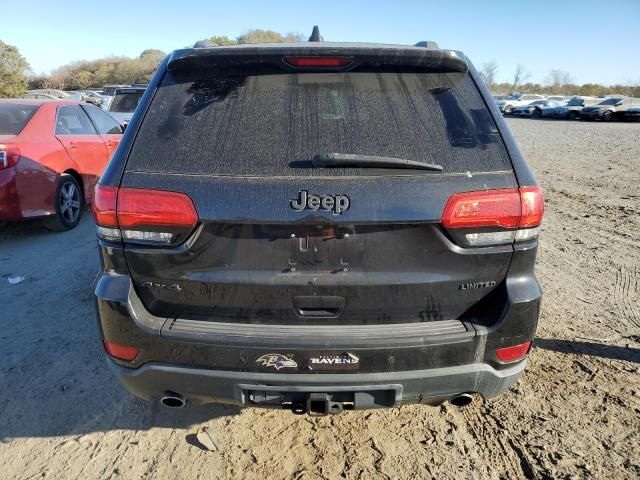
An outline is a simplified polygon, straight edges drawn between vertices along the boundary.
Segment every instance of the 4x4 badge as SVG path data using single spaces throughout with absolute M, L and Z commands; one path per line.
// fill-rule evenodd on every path
M 344 195 L 322 195 L 322 196 L 310 194 L 305 190 L 301 190 L 297 199 L 290 200 L 290 205 L 293 210 L 301 212 L 306 209 L 313 211 L 316 211 L 320 209 L 326 211 L 332 211 L 334 215 L 339 215 L 349 209 L 350 205 L 350 200 L 348 196 Z
M 282 368 L 297 368 L 297 362 L 281 354 L 272 353 L 263 355 L 256 360 L 256 363 L 265 367 L 272 367 L 279 371 Z

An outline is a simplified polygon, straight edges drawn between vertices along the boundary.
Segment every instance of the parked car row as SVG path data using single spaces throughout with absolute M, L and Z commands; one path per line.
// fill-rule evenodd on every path
M 581 96 L 568 97 L 556 96 L 544 96 L 536 94 L 515 94 L 506 96 L 496 96 L 496 106 L 504 115 L 525 116 L 536 118 L 547 117 L 568 119 L 573 120 L 580 119 L 588 121 L 599 119 L 603 121 L 636 121 L 640 120 L 640 99 L 622 96 L 597 97 Z
M 104 99 L 101 93 L 97 91 L 89 90 L 64 91 L 53 89 L 39 89 L 28 91 L 19 98 L 42 100 L 59 100 L 78 101 L 90 103 L 97 106 L 102 106 Z
M 131 85 L 106 85 L 100 90 L 88 90 L 65 91 L 53 89 L 40 89 L 28 91 L 19 98 L 42 100 L 63 100 L 84 102 L 99 106 L 104 110 L 118 114 L 132 114 L 140 98 L 146 87 L 146 84 L 135 84 Z M 110 108 L 115 97 L 120 96 L 117 108 Z M 113 115 L 117 117 L 121 115 Z

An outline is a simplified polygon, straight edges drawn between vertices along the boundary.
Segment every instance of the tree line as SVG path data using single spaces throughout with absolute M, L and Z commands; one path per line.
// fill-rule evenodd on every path
M 33 75 L 28 63 L 16 47 L 0 41 L 0 98 L 21 96 L 28 89 L 50 88 L 64 90 L 79 90 L 93 88 L 100 88 L 104 85 L 119 84 L 147 83 L 165 55 L 161 50 L 153 49 L 144 50 L 137 58 L 119 57 L 109 57 L 96 60 L 81 60 L 59 67 L 47 75 Z M 620 84 L 608 86 L 592 83 L 577 85 L 570 73 L 559 69 L 551 69 L 542 83 L 534 83 L 530 81 L 532 74 L 521 64 L 517 65 L 509 82 L 497 82 L 498 64 L 494 61 L 483 63 L 479 70 L 481 76 L 493 93 L 507 93 L 516 91 L 549 94 L 580 95 L 594 96 L 612 94 L 619 94 L 640 97 L 640 81 L 631 81 Z M 296 33 L 283 34 L 269 30 L 253 29 L 235 38 L 224 36 L 215 36 L 197 42 L 202 45 L 226 45 L 276 42 L 294 42 L 304 40 L 303 35 Z
M 512 92 L 523 92 L 547 94 L 594 96 L 617 94 L 633 97 L 640 97 L 640 80 L 626 82 L 622 84 L 607 86 L 594 83 L 576 84 L 573 77 L 570 73 L 560 69 L 551 69 L 545 77 L 542 83 L 534 83 L 530 81 L 532 74 L 521 64 L 517 64 L 509 82 L 497 82 L 498 65 L 494 60 L 482 64 L 479 70 L 480 75 L 492 92 L 498 94 L 506 94 Z

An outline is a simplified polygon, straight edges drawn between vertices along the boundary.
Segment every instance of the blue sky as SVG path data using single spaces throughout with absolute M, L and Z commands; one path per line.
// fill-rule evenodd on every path
M 441 47 L 463 50 L 477 66 L 494 59 L 499 65 L 498 80 L 508 81 L 517 63 L 522 63 L 532 75 L 531 80 L 542 81 L 551 68 L 569 71 L 578 83 L 595 82 L 609 84 L 629 81 L 640 82 L 640 0 L 607 0 L 470 1 L 357 1 L 309 0 L 269 2 L 254 1 L 168 0 L 119 2 L 83 0 L 24 0 L 20 2 L 7 2 L 0 8 L 2 21 L 0 40 L 18 47 L 36 73 L 42 73 L 74 60 L 99 58 L 110 55 L 137 56 L 145 48 L 158 48 L 167 52 L 213 35 L 236 36 L 249 29 L 258 28 L 309 34 L 313 25 L 318 24 L 326 40 L 413 44 L 420 40 L 436 40 Z

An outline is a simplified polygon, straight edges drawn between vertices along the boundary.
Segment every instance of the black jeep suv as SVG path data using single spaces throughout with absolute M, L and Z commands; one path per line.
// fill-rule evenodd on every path
M 462 52 L 440 49 L 430 42 L 411 46 L 347 43 L 305 42 L 197 48 L 174 51 L 161 63 L 95 193 L 94 211 L 102 265 L 94 285 L 100 329 L 110 368 L 130 393 L 146 399 L 158 398 L 167 406 L 213 402 L 286 409 L 317 416 L 352 409 L 399 406 L 406 403 L 439 404 L 447 400 L 462 406 L 476 393 L 488 399 L 508 389 L 523 372 L 537 323 L 541 292 L 533 270 L 543 206 L 541 191 L 474 67 Z

